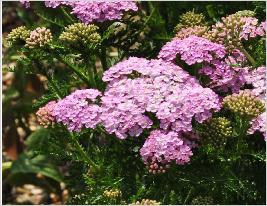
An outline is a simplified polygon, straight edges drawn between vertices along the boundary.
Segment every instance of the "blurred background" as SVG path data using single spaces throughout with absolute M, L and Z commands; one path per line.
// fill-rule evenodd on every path
M 8 50 L 5 46 L 5 38 L 12 29 L 22 25 L 31 27 L 38 24 L 40 17 L 33 12 L 31 8 L 26 9 L 18 2 L 7 2 L 3 1 L 2 13 L 3 43 L 2 47 L 3 51 L 2 92 L 2 103 L 3 107 L 2 120 L 3 124 L 2 133 L 3 140 L 2 157 L 3 161 L 2 168 L 3 180 L 2 184 L 3 192 L 3 204 L 64 204 L 68 196 L 68 192 L 60 175 L 44 158 L 34 159 L 30 162 L 25 157 L 25 151 L 29 147 L 34 146 L 35 140 L 38 139 L 38 132 L 42 128 L 38 125 L 35 113 L 37 108 L 33 107 L 34 102 L 41 97 L 47 88 L 45 76 L 39 75 L 26 75 L 23 71 L 9 72 L 7 68 L 11 68 L 15 65 L 19 68 L 19 58 L 14 51 Z M 217 20 L 221 17 L 238 11 L 247 9 L 255 11 L 260 20 L 266 17 L 265 2 L 250 2 L 167 2 L 159 2 L 161 10 L 160 13 L 164 17 L 163 21 L 165 29 L 169 36 L 173 37 L 173 29 L 179 20 L 181 14 L 194 9 L 203 13 L 212 20 Z M 60 173 L 64 173 L 64 167 L 58 168 Z

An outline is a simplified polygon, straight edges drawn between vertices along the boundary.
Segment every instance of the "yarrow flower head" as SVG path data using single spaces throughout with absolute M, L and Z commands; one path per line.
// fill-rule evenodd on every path
M 149 136 L 140 150 L 140 153 L 143 160 L 148 166 L 156 164 L 154 163 L 165 165 L 169 164 L 172 162 L 174 162 L 179 165 L 182 165 L 189 162 L 190 158 L 193 154 L 190 147 L 186 143 L 180 136 L 178 133 L 170 131 L 171 132 L 166 132 L 159 130 L 155 130 L 151 132 Z
M 222 58 L 225 56 L 226 52 L 224 46 L 219 44 L 214 43 L 206 39 L 199 37 L 193 36 L 191 36 L 182 40 L 174 38 L 171 42 L 169 42 L 163 46 L 158 56 L 158 58 L 160 58 L 166 61 L 172 62 L 175 61 L 177 55 L 181 56 L 181 60 L 185 61 L 188 65 L 205 62 L 210 62 L 216 58 Z
M 50 29 L 48 29 L 44 27 L 39 27 L 34 30 L 30 32 L 30 36 L 26 39 L 26 44 L 25 46 L 32 49 L 33 48 L 37 48 L 45 46 L 47 44 L 52 41 L 52 35 Z
M 55 107 L 57 103 L 56 101 L 52 101 L 48 103 L 43 107 L 39 108 L 39 109 L 36 114 L 37 118 L 37 119 L 40 124 L 41 125 L 46 128 L 49 126 L 53 125 L 55 123 L 54 110 Z
M 266 121 L 267 115 L 265 111 L 264 113 L 263 113 L 256 118 L 251 121 L 250 124 L 251 126 L 248 131 L 248 134 L 253 134 L 257 131 L 263 134 L 263 135 L 266 141 Z
M 79 43 L 85 45 L 93 45 L 99 42 L 101 38 L 101 37 L 97 32 L 98 27 L 92 24 L 88 25 L 87 25 L 83 23 L 76 23 L 66 27 L 64 32 L 59 36 L 59 38 L 62 42 L 67 43 L 73 45 L 79 45 Z
M 198 71 L 199 73 L 209 77 L 210 81 L 208 84 L 209 87 L 218 90 L 218 91 L 227 92 L 230 90 L 234 93 L 238 93 L 243 86 L 245 85 L 246 81 L 246 76 L 248 72 L 248 68 L 247 67 L 241 68 L 243 67 L 232 67 L 222 60 L 213 60 L 208 64 L 204 64 L 204 66 Z
M 260 66 L 262 67 L 259 67 L 250 71 L 245 77 L 246 83 L 252 85 L 252 87 L 253 87 L 251 91 L 258 97 L 262 99 L 264 99 L 266 94 L 266 67 L 264 66 Z
M 206 24 L 204 15 L 200 13 L 199 14 L 194 12 L 195 11 L 190 11 L 185 13 L 180 16 L 180 20 L 179 24 L 177 24 L 174 30 L 176 31 L 174 32 L 178 32 L 183 28 L 198 26 L 205 26 L 205 24 Z
M 251 119 L 259 116 L 259 115 L 265 111 L 265 106 L 263 101 L 255 96 L 254 94 L 249 91 L 243 90 L 245 91 L 241 91 L 237 94 L 233 94 L 228 96 L 223 99 L 223 107 L 242 117 L 248 118 Z
M 203 143 L 206 144 L 210 145 L 214 148 L 219 148 L 224 147 L 227 141 L 227 138 L 231 137 L 233 128 L 232 130 L 231 122 L 227 119 L 224 117 L 215 117 L 217 118 L 212 118 L 208 120 L 203 124 L 199 126 L 200 128 L 200 136 Z
M 82 90 L 77 90 L 58 102 L 54 110 L 54 115 L 57 122 L 61 122 L 67 127 L 69 131 L 74 131 L 79 132 L 83 127 L 87 128 L 91 128 L 95 129 L 96 125 L 100 123 L 101 108 L 96 104 L 97 98 L 101 96 L 101 94 L 98 90 L 92 89 L 86 89 Z
M 104 73 L 103 80 L 109 82 L 108 86 L 102 98 L 102 111 L 103 125 L 109 133 L 114 133 L 120 138 L 126 138 L 129 133 L 132 136 L 139 136 L 145 128 L 150 128 L 153 123 L 150 117 L 154 115 L 160 122 L 160 128 L 166 130 L 171 129 L 178 132 L 183 131 L 192 131 L 192 118 L 195 118 L 198 122 L 202 122 L 211 116 L 212 111 L 217 111 L 220 107 L 218 96 L 211 89 L 201 87 L 197 80 L 179 67 L 171 63 L 160 60 L 148 60 L 141 58 L 132 57 L 117 64 Z M 136 74 L 136 78 L 131 78 L 132 74 Z
M 61 5 L 74 6 L 77 1 L 65 1 L 55 0 L 51 0 L 49 1 L 45 1 L 45 6 L 48 7 L 52 8 L 56 8 Z
M 208 27 L 204 26 L 192 26 L 194 27 L 189 27 L 183 28 L 178 31 L 175 36 L 175 38 L 179 39 L 183 39 L 188 37 L 191 36 L 196 36 L 201 37 L 208 31 Z
M 7 37 L 7 43 L 8 41 L 9 45 L 12 45 L 20 41 L 21 41 L 25 42 L 28 37 L 30 36 L 30 30 L 28 30 L 25 26 L 21 26 L 19 27 L 18 27 L 14 29 L 9 33 Z
M 250 72 L 246 77 L 246 83 L 252 85 L 252 89 L 250 91 L 259 98 L 263 101 L 265 101 L 266 91 L 266 67 L 264 66 L 260 67 L 259 67 L 251 71 Z M 262 114 L 255 118 L 250 122 L 251 127 L 250 128 L 248 131 L 248 134 L 252 134 L 258 131 L 261 133 L 262 133 L 266 141 L 266 112 L 265 110 Z
M 226 49 L 230 52 L 237 48 L 241 48 L 243 47 L 242 42 L 242 40 L 248 40 L 248 38 L 254 38 L 257 36 L 264 36 L 265 34 L 265 30 L 259 25 L 258 24 L 258 19 L 257 19 L 253 17 L 244 17 L 239 14 L 233 14 L 222 18 L 221 22 L 216 23 L 213 27 L 205 36 L 205 38 L 217 43 L 222 44 L 226 47 Z
M 130 1 L 111 1 L 113 2 L 105 1 L 98 1 L 92 2 L 88 1 L 77 1 L 72 7 L 72 11 L 71 13 L 76 15 L 82 22 L 88 24 L 96 21 L 97 22 L 103 22 L 109 20 L 114 20 L 121 19 L 123 15 L 123 12 L 130 11 L 130 10 L 135 11 L 139 10 L 138 9 L 136 2 Z

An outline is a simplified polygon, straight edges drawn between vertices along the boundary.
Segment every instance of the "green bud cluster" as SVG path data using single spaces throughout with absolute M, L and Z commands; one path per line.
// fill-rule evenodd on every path
M 180 23 L 177 24 L 174 30 L 176 32 L 180 31 L 183 28 L 198 26 L 205 26 L 206 24 L 205 18 L 203 14 L 198 14 L 193 11 L 190 11 L 185 13 L 180 16 Z
M 241 10 L 243 11 L 239 11 L 234 14 L 235 15 L 241 17 L 254 17 L 256 15 L 255 12 L 254 12 L 250 10 Z
M 198 25 L 202 25 L 202 27 L 205 23 L 205 19 L 204 15 L 200 13 L 201 14 L 194 13 L 194 11 L 188 11 L 190 12 L 186 12 L 186 13 L 181 15 L 180 19 L 180 23 L 183 25 L 190 27 Z
M 140 201 L 138 201 L 130 205 L 160 205 L 161 203 L 154 200 L 147 199 L 143 199 Z
M 200 136 L 201 136 L 203 140 L 202 140 L 204 144 L 209 144 L 213 146 L 215 148 L 219 148 L 225 145 L 228 137 L 231 137 L 233 129 L 229 120 L 224 117 L 215 117 L 217 118 L 213 118 L 207 121 L 200 126 L 201 127 L 200 132 Z
M 98 27 L 95 25 L 91 24 L 87 25 L 83 23 L 75 23 L 66 27 L 64 33 L 63 31 L 59 37 L 59 38 L 61 41 L 72 45 L 79 43 L 84 44 L 82 45 L 94 44 L 98 43 L 101 39 L 101 37 L 97 32 Z
M 26 39 L 26 44 L 25 46 L 32 49 L 35 48 L 39 48 L 44 46 L 50 42 L 51 42 L 53 37 L 52 36 L 51 30 L 44 27 L 39 27 L 34 30 L 30 32 L 30 36 Z
M 198 196 L 192 199 L 194 200 L 191 201 L 191 205 L 213 205 L 214 203 L 213 198 L 209 196 L 204 196 L 204 197 L 202 196 Z
M 245 23 L 241 18 L 243 18 L 241 16 L 233 14 L 222 18 L 221 21 L 216 24 L 212 26 L 212 30 L 211 30 L 203 37 L 220 44 L 223 44 L 229 52 L 233 51 L 236 48 L 241 48 L 242 46 L 241 38 L 240 38 L 243 27 Z
M 26 40 L 30 35 L 30 30 L 28 30 L 25 26 L 22 26 L 18 27 L 14 29 L 9 33 L 7 37 L 7 41 L 9 45 L 12 45 L 20 41 L 21 41 L 25 42 Z
M 258 98 L 253 94 L 252 93 L 245 90 L 243 91 L 242 91 L 238 94 L 233 94 L 228 96 L 223 99 L 223 107 L 242 117 L 248 118 L 250 119 L 255 118 L 265 111 L 265 106 L 263 101 Z
M 103 193 L 104 196 L 111 199 L 116 199 L 120 197 L 121 197 L 122 194 L 120 190 L 118 189 L 112 189 L 110 190 L 105 190 Z

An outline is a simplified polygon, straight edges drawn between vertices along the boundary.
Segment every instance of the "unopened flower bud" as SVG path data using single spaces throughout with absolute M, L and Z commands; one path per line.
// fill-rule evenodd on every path
M 26 40 L 30 35 L 30 30 L 28 30 L 25 26 L 21 26 L 19 27 L 14 29 L 9 33 L 7 37 L 7 41 L 9 45 L 12 45 L 20 41 L 21 41 L 25 42 Z
M 39 48 L 44 46 L 50 42 L 52 41 L 52 35 L 50 29 L 48 29 L 44 27 L 39 27 L 32 31 L 31 31 L 30 35 L 26 40 L 26 47 L 33 49 L 34 48 Z

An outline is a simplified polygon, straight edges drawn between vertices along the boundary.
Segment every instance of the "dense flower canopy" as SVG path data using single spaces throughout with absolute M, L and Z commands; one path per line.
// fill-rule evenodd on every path
M 107 131 L 111 133 L 115 133 L 119 138 L 126 138 L 128 131 L 131 136 L 139 136 L 144 128 L 150 128 L 153 123 L 149 114 L 155 114 L 157 119 L 160 120 L 160 128 L 166 130 L 170 129 L 177 132 L 184 131 L 192 131 L 192 126 L 191 122 L 193 117 L 200 123 L 211 116 L 211 112 L 219 110 L 220 106 L 218 97 L 211 89 L 202 87 L 195 78 L 191 76 L 181 68 L 171 63 L 165 62 L 161 60 L 148 60 L 141 58 L 132 57 L 127 60 L 117 64 L 104 73 L 103 80 L 110 81 L 102 99 L 102 115 L 103 123 Z M 135 74 L 137 78 L 128 78 Z

